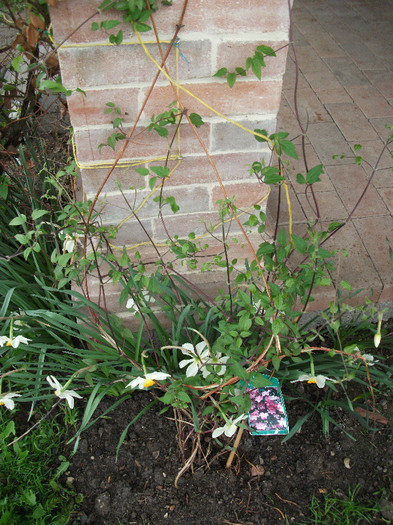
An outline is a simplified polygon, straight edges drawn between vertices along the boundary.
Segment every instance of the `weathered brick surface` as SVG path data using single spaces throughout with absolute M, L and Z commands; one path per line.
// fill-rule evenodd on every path
M 271 153 L 266 143 L 258 143 L 252 134 L 234 125 L 215 113 L 211 108 L 249 129 L 266 129 L 269 135 L 275 131 L 287 51 L 289 17 L 287 0 L 202 0 L 189 2 L 180 35 L 180 55 L 173 46 L 166 63 L 170 76 L 212 108 L 205 106 L 183 90 L 179 90 L 180 101 L 189 113 L 199 113 L 206 123 L 196 130 L 211 157 L 229 197 L 234 197 L 243 224 L 247 219 L 247 209 L 257 202 L 266 207 L 267 188 L 249 175 L 249 168 L 254 161 L 270 162 Z M 200 261 L 204 262 L 223 252 L 222 244 L 210 235 L 204 235 L 209 224 L 220 224 L 217 201 L 224 198 L 217 176 L 197 137 L 184 117 L 179 128 L 180 150 L 175 136 L 167 163 L 170 169 L 177 167 L 165 182 L 162 193 L 163 197 L 173 196 L 181 209 L 174 215 L 167 203 L 159 217 L 159 205 L 153 199 L 161 194 L 159 189 L 150 196 L 149 179 L 154 174 L 144 177 L 136 173 L 133 163 L 141 162 L 140 166 L 164 165 L 176 127 L 170 126 L 168 139 L 145 130 L 152 116 L 162 113 L 176 98 L 176 89 L 170 86 L 166 77 L 161 73 L 132 138 L 128 143 L 121 161 L 130 165 L 116 168 L 106 183 L 95 205 L 102 224 L 120 226 L 111 244 L 120 258 L 122 245 L 128 246 L 130 257 L 138 250 L 151 271 L 158 256 L 150 240 L 156 241 L 166 263 L 172 263 L 175 269 L 213 297 L 225 286 L 226 274 L 222 269 L 201 273 L 192 270 L 165 247 L 165 240 L 176 235 L 184 237 L 193 232 L 209 245 Z M 109 101 L 120 108 L 126 134 L 135 121 L 157 71 L 157 66 L 148 58 L 129 25 L 122 24 L 108 32 L 91 30 L 91 23 L 120 17 L 117 11 L 94 15 L 102 0 L 61 0 L 51 10 L 55 41 L 59 43 L 73 33 L 59 51 L 63 82 L 70 89 L 82 88 L 87 94 L 75 93 L 68 99 L 82 181 L 86 197 L 93 198 L 125 142 L 119 141 L 114 152 L 109 146 L 98 149 L 114 131 L 112 125 L 114 113 L 104 114 Z M 225 78 L 212 77 L 218 68 L 244 66 L 246 58 L 253 55 L 256 47 L 262 43 L 278 50 L 277 57 L 268 57 L 259 82 L 251 72 L 230 90 Z M 184 4 L 181 0 L 175 0 L 173 7 L 163 7 L 154 15 L 164 54 L 174 33 Z M 240 265 L 254 257 L 237 224 L 225 224 L 225 231 L 229 233 L 229 257 L 238 259 Z M 108 285 L 106 290 L 108 310 L 121 312 L 130 317 L 118 303 L 121 287 Z M 152 31 L 140 34 L 153 58 L 161 65 L 162 59 Z M 119 46 L 108 45 L 108 33 L 116 33 L 121 28 L 125 34 L 123 44 Z M 91 283 L 91 297 L 99 300 L 98 281 L 93 279 Z M 260 235 L 252 235 L 252 242 L 257 246 L 262 239 Z M 132 214 L 133 210 L 143 222 L 143 228 Z M 220 226 L 214 233 L 219 237 L 222 231 Z
M 183 33 L 212 33 L 218 35 L 229 33 L 235 33 L 242 34 L 254 31 L 258 33 L 274 33 L 278 31 L 287 34 L 288 30 L 289 16 L 287 2 L 280 0 L 231 0 L 231 9 L 228 8 L 228 1 L 224 0 L 189 2 L 184 20 Z M 79 0 L 62 0 L 56 7 L 51 9 L 51 18 L 63 22 L 56 25 L 55 37 L 58 43 L 69 36 L 68 42 L 76 44 L 88 42 L 107 41 L 108 37 L 103 31 L 91 32 L 91 21 L 99 22 L 106 19 L 122 20 L 117 11 L 111 11 L 98 15 L 69 37 L 81 23 L 94 13 L 101 0 L 92 0 L 88 2 Z M 183 2 L 177 0 L 172 7 L 160 7 L 159 11 L 153 15 L 160 34 L 169 35 L 173 34 L 180 17 L 183 6 Z M 119 28 L 123 29 L 126 38 L 132 36 L 129 26 L 120 25 L 112 31 L 116 33 Z M 143 34 L 144 38 L 152 39 L 152 32 Z
M 276 114 L 279 108 L 281 93 L 281 80 L 265 81 L 253 80 L 249 81 L 239 80 L 232 89 L 228 85 L 223 79 L 212 82 L 197 83 L 189 84 L 183 82 L 182 86 L 215 110 L 222 114 L 235 116 L 249 114 Z M 175 100 L 171 86 L 164 86 L 155 88 L 144 111 L 145 115 L 162 113 L 170 103 Z M 184 107 L 191 113 L 195 112 L 203 116 L 215 116 L 214 112 L 187 93 L 180 90 L 180 100 Z M 147 94 L 148 88 L 144 88 L 143 95 Z
M 109 135 L 115 131 L 109 127 L 86 130 L 87 129 L 76 129 L 75 134 L 78 158 L 81 163 L 109 161 L 115 160 L 118 153 L 125 143 L 122 140 L 117 142 L 115 151 L 111 148 L 107 146 L 103 147 L 100 154 L 98 147 L 101 143 L 106 143 Z M 143 127 L 138 126 L 123 155 L 123 159 L 166 157 L 168 150 L 168 144 L 165 138 L 160 137 L 157 133 L 153 131 L 149 132 Z M 181 137 L 181 147 L 185 154 L 202 152 L 201 147 L 189 125 L 183 124 L 180 131 Z M 210 125 L 206 124 L 198 131 L 207 146 L 209 146 Z M 172 153 L 177 155 L 177 145 L 175 141 Z M 172 126 L 172 133 L 175 131 Z M 126 133 L 130 130 L 125 129 Z

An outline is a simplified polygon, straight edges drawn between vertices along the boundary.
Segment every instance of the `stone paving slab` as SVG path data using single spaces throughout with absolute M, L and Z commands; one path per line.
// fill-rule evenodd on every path
M 335 258 L 336 272 L 333 278 L 336 284 L 342 279 L 349 280 L 354 290 L 363 289 L 351 302 L 359 304 L 373 291 L 372 299 L 384 302 L 393 302 L 393 271 L 389 257 L 387 238 L 393 244 L 393 144 L 382 152 L 389 132 L 385 124 L 393 126 L 393 0 L 379 0 L 377 5 L 371 0 L 326 0 L 319 2 L 312 0 L 294 0 L 292 15 L 294 26 L 293 34 L 297 53 L 290 49 L 283 87 L 283 93 L 278 125 L 280 131 L 288 130 L 295 139 L 300 157 L 302 136 L 296 120 L 293 96 L 295 81 L 295 57 L 298 61 L 298 108 L 303 128 L 307 129 L 305 139 L 305 150 L 309 169 L 322 162 L 325 172 L 313 187 L 318 206 L 317 211 L 310 191 L 295 181 L 297 173 L 305 173 L 304 160 L 291 161 L 285 172 L 289 181 L 293 218 L 293 231 L 300 235 L 308 219 L 319 214 L 319 227 L 327 227 L 330 221 L 345 221 L 346 225 L 333 236 L 324 247 L 337 250 Z M 325 308 L 336 296 L 335 286 L 315 292 L 315 301 L 309 306 L 310 311 Z M 289 216 L 285 205 L 280 218 L 280 224 L 288 228 Z M 368 188 L 363 199 L 348 220 L 348 215 L 353 209 L 367 184 Z M 355 157 L 360 155 L 364 159 L 360 166 L 355 161 Z M 342 248 L 347 249 L 348 257 L 344 257 Z M 274 207 L 269 200 L 270 215 Z

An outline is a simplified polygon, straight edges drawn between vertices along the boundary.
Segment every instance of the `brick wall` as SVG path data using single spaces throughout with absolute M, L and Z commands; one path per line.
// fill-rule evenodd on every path
M 182 86 L 222 114 L 250 129 L 263 128 L 272 133 L 275 129 L 286 59 L 289 22 L 288 0 L 189 0 L 180 34 L 180 49 L 187 61 L 177 54 L 174 46 L 166 62 L 171 78 L 176 78 L 176 61 L 178 65 L 178 80 Z M 68 41 L 58 50 L 63 82 L 69 89 L 82 88 L 87 94 L 73 93 L 68 100 L 70 115 L 75 134 L 76 150 L 86 197 L 93 198 L 123 143 L 119 143 L 115 151 L 106 146 L 99 152 L 98 147 L 113 132 L 111 114 L 104 114 L 106 102 L 113 102 L 120 108 L 126 120 L 126 131 L 133 124 L 158 68 L 148 59 L 129 26 L 118 26 L 113 32 L 124 29 L 124 40 L 121 46 L 108 46 L 108 34 L 102 31 L 91 32 L 91 22 L 120 17 L 117 12 L 97 15 L 79 29 L 74 31 L 87 18 L 94 15 L 101 0 L 60 0 L 57 6 L 50 9 L 55 42 Z M 180 127 L 181 160 L 178 164 L 177 138 L 174 144 L 169 168 L 179 165 L 165 184 L 163 195 L 175 197 L 181 209 L 174 215 L 167 205 L 162 209 L 166 227 L 158 216 L 157 204 L 148 199 L 138 213 L 149 235 L 159 243 L 167 240 L 167 234 L 183 236 L 192 231 L 201 236 L 206 231 L 203 221 L 215 223 L 219 220 L 217 200 L 224 198 L 213 169 L 193 131 L 184 119 Z M 181 90 L 180 101 L 189 111 L 201 114 L 205 123 L 198 131 L 219 173 L 229 197 L 235 197 L 235 204 L 243 210 L 260 201 L 266 207 L 267 188 L 248 174 L 248 166 L 257 160 L 270 161 L 270 153 L 266 146 L 256 141 L 252 135 L 235 126 Z M 97 202 L 103 223 L 117 225 L 132 213 L 118 189 L 120 184 L 132 208 L 137 209 L 150 192 L 147 178 L 140 176 L 130 164 L 141 160 L 146 167 L 152 159 L 167 156 L 168 142 L 153 132 L 144 131 L 152 115 L 162 113 L 175 98 L 168 80 L 161 74 L 122 158 L 124 166 L 116 168 L 106 184 Z M 251 73 L 246 77 L 239 77 L 232 90 L 224 80 L 212 76 L 220 68 L 242 66 L 260 44 L 269 45 L 278 51 L 276 57 L 267 57 L 260 82 Z M 183 6 L 183 0 L 174 0 L 171 7 L 161 6 L 154 17 L 161 41 L 171 41 Z M 120 226 L 115 243 L 131 247 L 148 240 L 134 217 Z M 225 281 L 223 274 L 206 273 L 193 279 L 204 282 L 207 289 L 214 283 Z M 250 255 L 240 242 L 231 246 L 231 253 L 241 261 Z M 149 42 L 146 46 L 154 59 L 161 63 L 157 45 Z M 143 257 L 155 257 L 151 247 L 138 247 Z M 213 238 L 205 237 L 211 254 L 219 249 Z M 155 41 L 153 31 L 141 35 L 145 42 Z M 241 240 L 237 225 L 233 224 L 230 232 Z M 112 309 L 119 309 L 115 305 L 116 293 L 113 289 Z M 169 43 L 162 43 L 164 54 Z M 150 162 L 157 166 L 163 162 Z

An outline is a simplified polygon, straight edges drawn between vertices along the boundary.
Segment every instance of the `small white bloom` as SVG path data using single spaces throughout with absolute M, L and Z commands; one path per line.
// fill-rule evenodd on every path
M 148 388 L 154 385 L 156 381 L 161 381 L 167 379 L 171 375 L 166 373 L 160 372 L 151 372 L 153 373 L 148 373 L 144 376 L 133 379 L 130 383 L 126 385 L 126 388 L 130 387 L 134 389 L 137 388 L 141 389 Z
M 82 399 L 82 397 L 73 390 L 65 390 L 62 386 L 54 376 L 47 376 L 46 380 L 47 380 L 51 387 L 55 389 L 54 393 L 58 397 L 62 399 L 66 399 L 70 408 L 73 409 L 74 405 L 74 398 Z
M 0 406 L 3 405 L 9 410 L 13 410 L 15 406 L 15 404 L 12 398 L 16 397 L 20 397 L 20 394 L 12 393 L 8 393 L 4 394 L 0 394 Z
M 18 347 L 20 343 L 27 344 L 31 340 L 19 335 L 18 337 L 12 338 L 12 339 L 6 336 L 0 336 L 0 347 L 7 346 L 11 346 L 14 348 L 18 348 Z
M 231 437 L 235 434 L 237 427 L 237 423 L 238 423 L 247 416 L 244 414 L 239 415 L 234 421 L 231 417 L 226 424 L 221 427 L 217 427 L 213 432 L 211 437 L 216 438 L 218 437 L 224 433 L 227 437 Z
M 379 360 L 375 360 L 373 355 L 371 354 L 362 354 L 361 356 L 366 362 L 368 366 L 374 366 L 378 361 Z
M 226 356 L 222 357 L 222 354 L 218 352 L 214 357 L 209 359 L 205 364 L 205 366 L 203 366 L 202 373 L 204 380 L 210 373 L 208 369 L 207 370 L 207 365 L 211 365 L 214 367 L 214 371 L 218 376 L 224 375 L 226 367 L 221 365 L 225 365 L 229 358 L 229 356 Z
M 307 381 L 307 383 L 312 384 L 316 384 L 320 388 L 324 388 L 326 381 L 338 382 L 333 379 L 322 375 L 318 375 L 314 376 L 311 374 L 301 374 L 298 379 L 290 381 L 293 383 L 301 381 Z
M 151 303 L 155 302 L 155 301 L 154 297 L 151 296 L 147 290 L 143 290 L 142 293 L 142 295 L 146 302 L 151 302 Z M 126 308 L 131 310 L 135 310 L 136 304 L 136 303 L 133 297 L 129 298 L 126 304 Z
M 63 245 L 63 250 L 69 253 L 71 253 L 74 251 L 75 247 L 75 240 L 71 237 L 67 237 Z
M 181 360 L 178 367 L 183 368 L 188 365 L 186 372 L 186 376 L 189 377 L 196 376 L 202 366 L 205 366 L 206 362 L 208 361 L 210 356 L 209 351 L 204 340 L 194 347 L 191 343 L 186 343 L 182 345 L 181 350 L 183 354 L 190 357 L 190 359 Z

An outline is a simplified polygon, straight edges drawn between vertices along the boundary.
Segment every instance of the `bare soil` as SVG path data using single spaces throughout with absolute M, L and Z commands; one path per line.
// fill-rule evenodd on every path
M 344 498 L 350 488 L 360 485 L 359 497 L 371 497 L 376 490 L 385 489 L 383 514 L 377 513 L 370 517 L 373 523 L 393 523 L 392 467 L 393 463 L 392 408 L 386 403 L 379 406 L 389 423 L 376 425 L 379 429 L 368 432 L 353 418 L 337 409 L 334 414 L 343 429 L 332 426 L 328 439 L 322 435 L 320 417 L 315 413 L 288 442 L 282 443 L 282 436 L 252 436 L 244 432 L 237 455 L 230 471 L 224 467 L 229 453 L 219 455 L 220 449 L 206 437 L 204 446 L 213 446 L 207 461 L 202 460 L 180 478 L 177 488 L 173 485 L 181 465 L 175 425 L 169 411 L 159 416 L 162 406 L 157 405 L 138 420 L 130 429 L 120 450 L 117 463 L 115 459 L 118 441 L 125 427 L 152 399 L 150 392 L 137 392 L 82 435 L 80 445 L 67 476 L 72 479 L 75 489 L 84 495 L 83 503 L 69 524 L 122 525 L 134 524 L 143 525 L 207 525 L 226 524 L 239 525 L 287 523 L 308 524 L 310 503 L 313 495 L 322 500 L 324 494 L 335 493 Z M 307 409 L 306 404 L 296 402 L 286 402 L 290 425 L 294 425 Z M 99 407 L 101 414 L 114 400 L 106 400 Z M 352 434 L 356 441 L 349 438 L 343 430 Z M 310 395 L 314 395 L 315 387 L 310 386 Z

